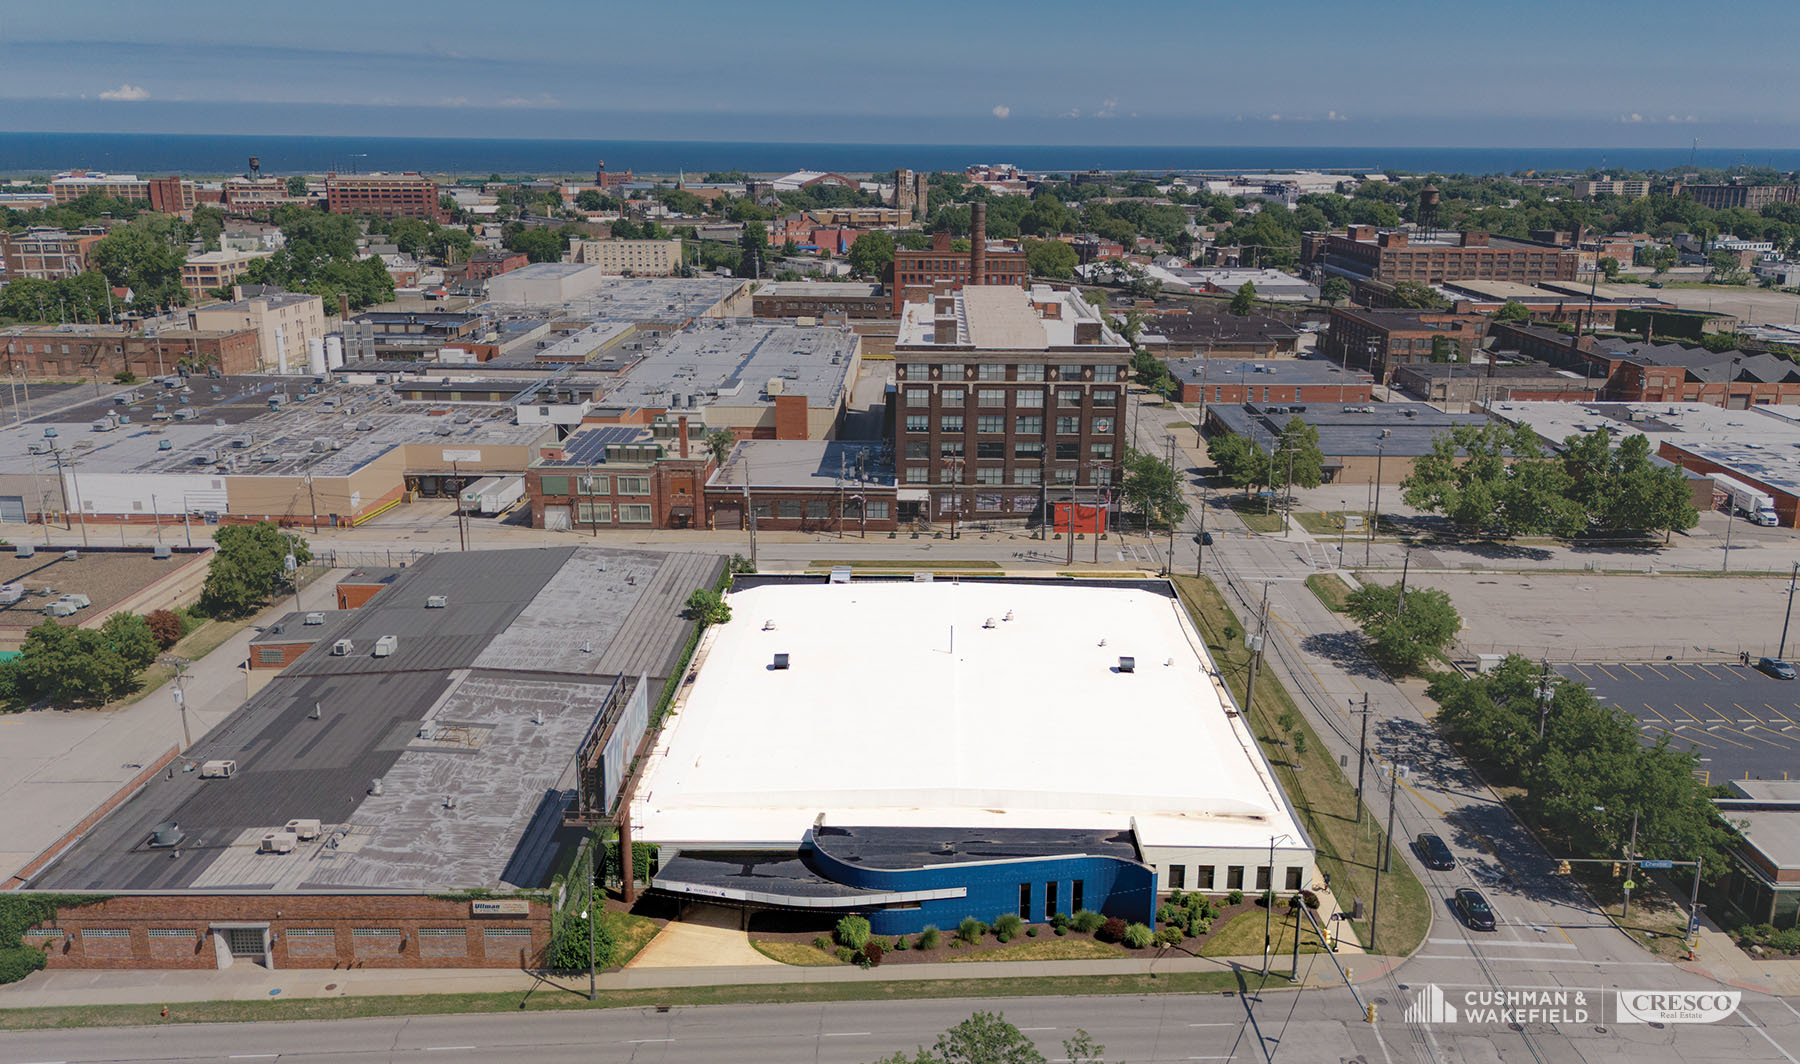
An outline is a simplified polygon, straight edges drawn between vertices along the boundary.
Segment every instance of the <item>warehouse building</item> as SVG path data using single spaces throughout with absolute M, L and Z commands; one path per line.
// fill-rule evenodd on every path
M 1033 923 L 1084 908 L 1152 924 L 1159 890 L 1298 890 L 1315 885 L 1312 845 L 1170 584 L 1154 581 L 978 579 L 953 582 L 871 578 L 743 577 L 729 598 L 734 620 L 709 630 L 697 655 L 695 678 L 682 692 L 628 806 L 633 837 L 662 847 L 653 889 L 680 898 L 825 915 L 863 913 L 880 934 L 906 934 L 1012 912 Z M 1180 757 L 1098 756 L 1080 736 L 1102 726 L 1118 734 L 1184 736 Z M 873 683 L 867 665 L 871 638 L 882 646 L 883 672 Z
M 1415 459 L 1433 452 L 1437 440 L 1460 426 L 1482 426 L 1490 420 L 1483 414 L 1448 413 L 1420 403 L 1394 402 L 1354 405 L 1331 403 L 1281 404 L 1249 403 L 1208 406 L 1206 428 L 1209 433 L 1228 432 L 1246 437 L 1266 453 L 1278 448 L 1281 431 L 1296 417 L 1318 433 L 1325 482 L 1397 484 L 1411 475 Z
M 549 939 L 550 877 L 569 839 L 565 813 L 611 805 L 693 628 L 681 605 L 693 588 L 714 585 L 724 570 L 720 557 L 582 547 L 437 554 L 410 568 L 194 745 L 96 824 L 54 846 L 24 872 L 30 890 L 100 896 L 93 904 L 65 906 L 23 937 L 46 951 L 50 968 L 214 968 L 247 961 L 271 968 L 519 967 L 538 964 Z

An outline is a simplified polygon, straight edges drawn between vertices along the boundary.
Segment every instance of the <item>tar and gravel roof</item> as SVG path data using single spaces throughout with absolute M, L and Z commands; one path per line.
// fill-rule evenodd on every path
M 1304 838 L 1249 729 L 1229 701 L 1202 640 L 1166 584 L 1053 581 L 853 581 L 843 584 L 748 581 L 729 597 L 733 621 L 707 631 L 696 674 L 654 750 L 631 811 L 638 838 L 699 850 L 794 846 L 817 821 L 829 826 L 1116 831 L 1133 826 L 1144 846 L 1266 846 L 1272 834 Z M 1179 752 L 1127 754 L 1149 736 L 1180 736 Z M 1120 672 L 1120 656 L 1135 657 L 1135 672 Z M 777 653 L 790 655 L 788 669 L 771 667 Z
M 832 407 L 842 403 L 861 340 L 850 328 L 839 326 L 805 326 L 769 319 L 708 319 L 670 337 L 646 351 L 602 401 L 609 406 L 674 407 L 676 396 L 697 396 L 696 407 L 715 402 L 730 406 L 756 403 L 771 379 L 779 379 L 782 393 L 805 395 L 811 407 Z
M 32 882 L 37 889 L 127 891 L 408 891 L 540 885 L 557 851 L 553 837 L 572 787 L 571 758 L 599 715 L 615 678 L 647 675 L 654 686 L 666 679 L 687 636 L 681 605 L 695 587 L 711 585 L 723 569 L 718 557 L 584 547 L 437 554 L 411 568 L 333 633 L 351 642 L 351 652 L 334 656 L 330 642 L 317 645 L 190 748 L 171 778 L 159 777 L 104 819 Z M 286 856 L 256 853 L 262 833 L 306 817 L 321 820 L 325 837 Z M 145 846 L 154 825 L 173 820 L 185 837 L 175 850 Z M 205 779 L 187 768 L 216 758 L 237 762 L 233 778 Z M 378 637 L 397 636 L 391 656 L 371 656 Z M 426 608 L 430 595 L 447 596 L 444 608 Z M 367 793 L 379 777 L 383 794 Z

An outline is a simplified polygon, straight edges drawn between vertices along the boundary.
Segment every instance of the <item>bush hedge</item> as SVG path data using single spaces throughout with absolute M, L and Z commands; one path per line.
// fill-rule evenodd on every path
M 926 925 L 919 934 L 916 945 L 919 950 L 931 950 L 937 948 L 940 943 L 941 931 L 934 925 Z
M 864 916 L 848 915 L 839 920 L 835 929 L 835 938 L 838 943 L 855 951 L 861 951 L 870 940 L 871 928 L 869 921 Z
M 1104 942 L 1119 942 L 1123 940 L 1127 932 L 1129 926 L 1126 921 L 1118 917 L 1107 917 L 1095 932 L 1095 937 Z
M 1125 945 L 1133 949 L 1143 949 L 1153 944 L 1155 937 L 1148 925 L 1134 922 L 1128 925 L 1124 930 L 1122 938 Z
M 1098 930 L 1104 922 L 1105 918 L 1095 911 L 1082 909 L 1075 912 L 1070 918 L 1068 924 L 1075 930 L 1082 933 L 1092 933 Z

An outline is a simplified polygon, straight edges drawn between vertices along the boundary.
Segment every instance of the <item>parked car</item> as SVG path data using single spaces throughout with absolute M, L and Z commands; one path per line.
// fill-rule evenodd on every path
M 1792 680 L 1796 678 L 1796 671 L 1793 665 L 1781 659 L 1769 657 L 1763 657 L 1757 663 L 1757 668 L 1769 675 L 1782 680 Z
M 1495 916 L 1485 897 L 1480 891 L 1473 888 L 1458 888 L 1454 895 L 1454 906 L 1466 925 L 1473 930 L 1484 931 L 1494 931 L 1496 926 Z
M 1441 838 L 1435 834 L 1427 833 L 1419 835 L 1415 841 L 1415 849 L 1422 862 L 1430 869 L 1442 871 L 1453 870 L 1456 866 L 1454 856 Z

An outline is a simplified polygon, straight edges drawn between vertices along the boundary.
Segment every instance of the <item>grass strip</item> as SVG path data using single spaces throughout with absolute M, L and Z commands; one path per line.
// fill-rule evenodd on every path
M 1304 582 L 1328 609 L 1337 613 L 1345 613 L 1345 602 L 1351 592 L 1347 584 L 1336 573 L 1316 573 L 1308 576 Z

